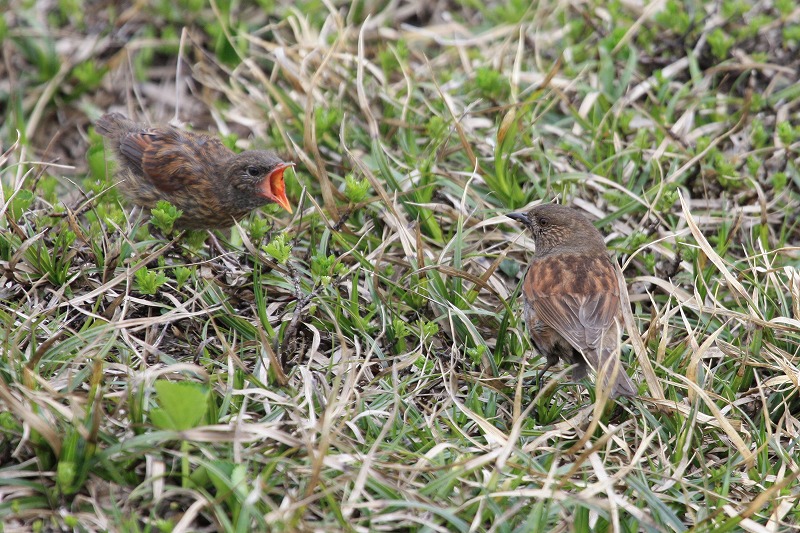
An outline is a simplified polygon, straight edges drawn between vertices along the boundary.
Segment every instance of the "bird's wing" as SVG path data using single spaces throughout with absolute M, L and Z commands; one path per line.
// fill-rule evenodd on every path
M 552 328 L 584 355 L 592 366 L 597 370 L 601 352 L 612 350 L 618 342 L 619 335 L 616 317 L 620 309 L 619 289 L 613 267 L 606 257 L 589 257 L 569 256 L 561 258 L 551 256 L 545 261 L 533 261 L 529 275 L 530 281 L 526 290 L 530 303 L 539 319 Z
M 215 165 L 231 156 L 232 152 L 217 139 L 206 135 L 184 132 L 172 127 L 159 127 L 130 132 L 120 139 L 119 153 L 131 168 L 163 192 L 174 192 L 190 185 L 200 176 L 214 173 Z
M 540 319 L 552 328 L 584 355 L 592 366 L 597 369 L 599 361 L 598 354 L 608 349 L 618 335 L 615 318 L 619 302 L 618 296 L 608 293 L 599 293 L 592 295 L 579 295 L 571 294 L 544 296 L 534 300 L 533 305 Z

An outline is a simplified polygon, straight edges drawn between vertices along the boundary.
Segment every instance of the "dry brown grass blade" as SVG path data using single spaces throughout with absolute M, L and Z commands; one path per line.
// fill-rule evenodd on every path
M 180 432 L 180 437 L 188 441 L 207 442 L 212 443 L 216 442 L 221 443 L 240 442 L 238 443 L 272 441 L 289 447 L 300 448 L 304 445 L 302 441 L 281 429 L 282 423 L 277 422 L 272 424 L 239 423 L 235 425 L 223 424 L 204 426 L 186 430 Z
M 314 111 L 319 103 L 311 96 L 318 85 L 327 66 L 340 47 L 341 37 L 338 37 L 326 51 L 321 62 L 311 79 L 308 92 L 309 96 L 306 101 L 305 110 L 304 148 L 305 152 L 313 155 L 313 165 L 306 165 L 319 183 L 324 205 L 334 220 L 340 217 L 335 198 L 335 189 L 328 175 L 324 159 L 320 153 L 317 141 L 316 123 Z
M 126 280 L 130 280 L 137 271 L 146 266 L 169 250 L 182 237 L 178 234 L 174 239 L 150 254 L 133 267 L 118 275 L 108 282 L 87 293 L 63 302 L 58 307 L 69 306 L 73 306 L 80 309 L 80 304 L 93 300 L 110 289 Z
M 746 301 L 752 315 L 762 321 L 764 320 L 759 311 L 757 306 L 753 301 L 747 291 L 737 279 L 729 270 L 725 262 L 714 249 L 710 244 L 694 220 L 690 208 L 683 195 L 682 191 L 678 191 L 681 205 L 686 222 L 692 234 L 703 252 L 712 262 L 717 268 L 724 278 L 731 290 L 733 295 Z
M 563 52 L 559 54 L 559 55 L 553 65 L 548 71 L 544 78 L 539 84 L 536 90 L 541 90 L 549 87 L 552 81 L 561 69 L 563 62 Z
M 562 484 L 568 483 L 590 457 L 593 454 L 605 447 L 608 440 L 612 438 L 616 432 L 620 431 L 623 426 L 619 426 L 612 431 L 606 431 L 601 436 L 589 443 L 592 438 L 600 422 L 600 418 L 598 414 L 602 415 L 602 411 L 605 406 L 605 402 L 595 402 L 594 415 L 588 427 L 578 441 L 565 452 L 566 455 L 571 455 L 576 453 L 588 445 L 588 448 L 583 451 L 576 458 L 569 471 L 562 477 Z
M 697 401 L 702 401 L 708 408 L 718 423 L 718 427 L 723 430 L 739 453 L 742 457 L 747 468 L 751 468 L 755 459 L 755 455 L 750 449 L 740 434 L 741 428 L 741 424 L 730 420 L 725 416 L 712 398 L 710 398 L 706 391 L 685 377 L 675 374 L 680 381 L 687 384 L 693 390 L 697 397 Z
M 334 438 L 333 429 L 338 410 L 344 409 L 348 399 L 346 393 L 341 396 L 336 395 L 341 386 L 345 371 L 340 371 L 335 374 L 326 400 L 327 404 L 323 413 L 317 423 L 319 429 L 317 435 L 318 441 L 317 445 L 310 439 L 314 438 L 309 436 L 307 444 L 308 451 L 311 456 L 311 472 L 304 493 L 305 498 L 313 497 L 322 480 L 322 472 L 326 456 Z M 341 352 L 339 362 L 340 368 L 348 365 L 351 361 L 352 352 L 347 340 L 337 322 L 333 321 Z M 355 373 L 350 378 L 354 377 Z
M 662 400 L 658 401 L 649 399 L 644 400 L 657 405 L 661 410 L 668 411 L 679 412 L 685 417 L 689 417 L 692 413 L 692 407 L 689 405 L 669 400 Z M 702 413 L 696 413 L 696 418 L 699 423 L 713 427 L 719 428 L 723 427 L 719 420 L 713 416 Z M 738 420 L 726 420 L 727 422 L 734 431 L 740 431 L 742 428 L 742 423 Z
M 705 339 L 702 344 L 698 346 L 692 335 L 689 335 L 692 340 L 692 354 L 686 370 L 686 378 L 694 383 L 700 388 L 700 384 L 697 382 L 698 374 L 698 367 L 703 357 L 708 350 L 715 342 L 719 335 L 726 331 L 727 324 L 724 324 Z M 688 397 L 690 402 L 695 401 L 696 396 L 692 388 L 688 389 Z
M 0 156 L 0 169 L 1 171 L 9 160 L 12 153 L 13 153 L 18 149 L 20 145 L 21 133 L 17 130 L 17 137 L 15 142 L 4 152 Z M 0 219 L 4 218 L 7 208 L 8 210 L 8 204 L 5 197 L 5 191 L 3 187 L 0 187 Z M 16 195 L 16 190 L 12 193 Z
M 800 476 L 800 469 L 794 469 L 790 474 L 771 485 L 765 490 L 761 492 L 742 509 L 736 507 L 732 505 L 727 505 L 718 510 L 703 523 L 697 525 L 688 531 L 697 531 L 695 530 L 707 531 L 706 524 L 724 512 L 730 516 L 739 518 L 743 522 L 748 520 L 751 516 L 770 504 L 796 479 Z M 750 531 L 771 531 L 761 526 L 757 523 L 752 523 L 746 529 Z
M 456 115 L 452 107 L 451 102 L 447 95 L 443 92 L 436 78 L 433 67 L 428 62 L 427 66 L 431 74 L 431 78 L 453 122 L 453 125 L 457 132 L 463 149 L 468 158 L 473 169 L 477 172 L 483 172 L 480 163 L 473 150 L 471 144 L 461 123 L 460 119 Z
M 565 453 L 569 455 L 575 454 L 580 450 L 595 436 L 595 432 L 600 422 L 611 391 L 611 386 L 604 386 L 601 372 L 596 375 L 597 382 L 595 387 L 596 393 L 596 399 L 592 407 L 593 411 L 591 419 L 588 426 L 584 431 L 579 440 L 574 443 Z M 578 469 L 588 455 L 583 454 L 576 459 L 573 469 Z M 617 369 L 620 369 L 620 365 L 617 365 Z M 610 437 L 610 435 L 605 436 Z
M 27 249 L 41 239 L 49 232 L 46 229 L 24 240 L 15 253 L 9 260 L 5 268 L 10 273 L 17 270 L 17 265 L 24 256 Z
M 749 105 L 750 94 L 748 93 L 745 105 L 745 109 L 737 123 L 725 133 L 713 139 L 705 148 L 670 175 L 664 180 L 664 184 L 676 182 L 685 172 L 694 166 L 699 162 L 705 159 L 708 154 L 723 141 L 739 131 L 744 125 L 748 116 L 747 109 Z M 681 194 L 681 202 L 683 206 L 683 198 Z M 679 194 L 683 193 L 678 189 Z
M 491 264 L 478 279 L 480 283 L 475 284 L 481 288 L 485 287 L 494 295 L 501 299 L 505 297 L 499 293 L 495 289 L 489 285 L 490 280 L 504 260 L 505 260 L 510 250 L 510 247 L 506 247 Z
M 262 348 L 267 354 L 271 367 L 274 371 L 277 384 L 282 387 L 288 385 L 288 379 L 280 362 L 276 355 L 271 342 L 267 337 L 263 327 L 258 327 L 257 331 L 262 344 Z
M 367 17 L 359 33 L 358 42 L 357 69 L 356 85 L 359 105 L 366 121 L 371 139 L 375 142 L 380 138 L 380 133 L 377 122 L 373 113 L 367 97 L 364 85 L 364 66 L 366 62 L 364 46 L 364 34 L 369 24 L 370 15 Z
M 640 334 L 631 311 L 631 306 L 626 282 L 619 267 L 615 264 L 615 270 L 620 288 L 620 295 L 622 314 L 625 327 L 641 370 L 644 376 L 652 397 L 658 400 L 662 400 L 665 398 L 663 390 L 648 355 L 646 346 Z
M 46 441 L 56 456 L 60 455 L 62 442 L 57 431 L 47 423 L 35 412 L 24 405 L 12 392 L 7 385 L 4 380 L 0 379 L 0 398 L 5 404 L 7 409 L 33 430 L 37 432 Z M 22 440 L 20 446 L 26 441 Z
M 438 361 L 443 384 L 453 404 L 477 425 L 485 436 L 488 442 L 494 446 L 507 447 L 509 442 L 509 436 L 505 434 L 491 423 L 467 407 L 459 398 L 455 392 L 458 388 L 456 381 L 456 377 L 457 373 L 452 369 L 446 370 L 442 361 Z
M 446 265 L 437 264 L 435 265 L 429 265 L 419 269 L 415 270 L 415 273 L 420 274 L 430 270 L 435 270 L 448 276 L 461 278 L 471 282 L 477 287 L 490 293 L 495 296 L 499 296 L 495 290 L 484 281 L 485 276 L 479 277 L 471 274 L 463 270 L 459 270 Z M 421 237 L 417 244 L 422 245 Z M 495 261 L 495 269 L 497 263 Z

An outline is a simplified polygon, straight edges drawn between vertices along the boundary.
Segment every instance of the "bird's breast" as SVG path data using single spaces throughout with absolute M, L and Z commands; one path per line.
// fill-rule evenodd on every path
M 616 277 L 613 267 L 608 257 L 603 254 L 584 254 L 571 253 L 567 254 L 554 254 L 533 260 L 527 273 L 523 287 L 523 291 L 526 298 L 532 301 L 539 297 L 557 294 L 589 295 L 601 292 L 618 292 Z

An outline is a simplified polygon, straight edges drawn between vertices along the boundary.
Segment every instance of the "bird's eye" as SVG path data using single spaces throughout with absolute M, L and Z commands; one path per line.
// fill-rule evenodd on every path
M 261 174 L 258 168 L 254 166 L 248 166 L 246 170 L 247 174 L 252 177 L 257 177 Z
M 545 218 L 542 217 L 538 219 L 538 225 L 543 227 L 548 225 L 549 221 Z

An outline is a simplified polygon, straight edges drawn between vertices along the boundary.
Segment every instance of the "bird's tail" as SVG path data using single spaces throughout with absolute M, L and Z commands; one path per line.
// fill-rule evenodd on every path
M 118 140 L 127 132 L 136 128 L 136 123 L 119 113 L 107 113 L 98 119 L 95 123 L 95 130 L 101 135 L 112 140 Z
M 638 389 L 621 367 L 620 366 L 611 395 L 612 398 L 616 398 L 620 396 L 635 397 L 638 395 Z
M 597 385 L 603 387 L 611 399 L 615 399 L 621 396 L 632 397 L 638 396 L 638 389 L 628 376 L 620 359 L 620 344 L 621 324 L 619 319 L 615 319 L 616 328 L 612 328 L 601 337 L 598 350 L 589 354 L 594 356 L 592 362 L 597 373 Z
M 610 398 L 614 399 L 621 396 L 630 397 L 634 397 L 638 396 L 638 388 L 628 376 L 618 358 L 609 353 L 609 357 L 605 358 L 605 364 L 598 371 L 598 382 L 602 376 L 602 383 L 606 390 L 610 389 Z M 610 385 L 613 378 L 613 387 Z

